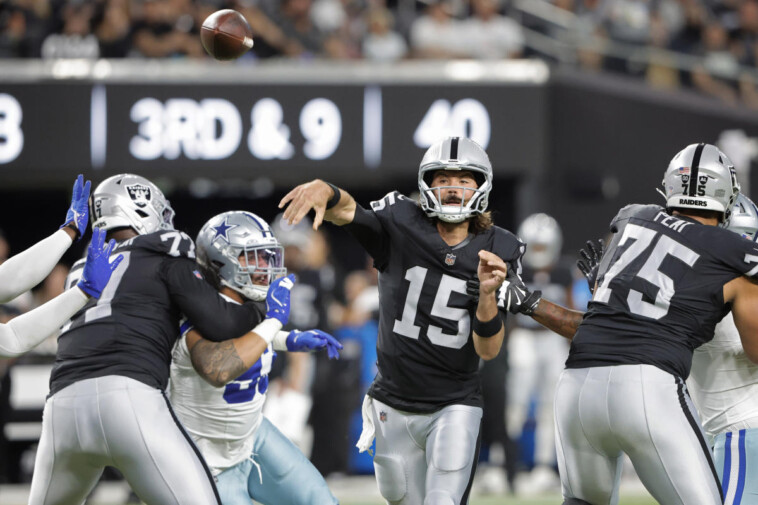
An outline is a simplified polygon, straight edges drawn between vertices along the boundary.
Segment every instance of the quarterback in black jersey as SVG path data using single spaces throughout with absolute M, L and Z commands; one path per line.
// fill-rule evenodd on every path
M 97 482 L 105 466 L 117 467 L 142 501 L 153 504 L 172 505 L 220 503 L 213 479 L 201 456 L 175 416 L 164 392 L 168 380 L 172 349 L 179 335 L 179 315 L 185 314 L 207 339 L 218 341 L 242 336 L 263 318 L 253 304 L 237 305 L 226 303 L 196 269 L 193 240 L 173 228 L 173 211 L 160 190 L 145 178 L 124 173 L 105 180 L 93 191 L 90 213 L 94 227 L 105 231 L 119 243 L 113 252 L 124 257 L 99 300 L 92 300 L 62 330 L 43 418 L 43 426 L 31 488 L 29 505 L 81 504 Z
M 623 208 L 611 222 L 612 239 L 599 265 L 596 286 L 586 314 L 569 310 L 542 299 L 525 310 L 540 323 L 572 340 L 569 357 L 555 393 L 558 459 L 565 503 L 615 504 L 618 500 L 618 486 L 623 452 L 629 456 L 644 485 L 660 504 L 722 504 L 721 487 L 700 422 L 684 383 L 690 371 L 694 349 L 712 338 L 715 326 L 731 309 L 747 356 L 758 363 L 758 245 L 724 229 L 739 191 L 731 161 L 713 145 L 693 144 L 676 154 L 665 173 L 662 186 L 667 206 L 631 205 Z M 505 290 L 525 292 L 518 278 L 511 278 Z
M 499 307 L 506 306 L 498 291 L 508 270 L 518 271 L 524 246 L 512 233 L 493 225 L 486 204 L 492 185 L 492 167 L 484 150 L 468 138 L 451 137 L 433 144 L 426 153 L 419 168 L 420 204 L 394 191 L 364 209 L 345 191 L 319 180 L 299 186 L 284 197 L 279 207 L 289 204 L 283 218 L 296 223 L 314 208 L 316 228 L 324 219 L 347 228 L 373 258 L 379 273 L 380 318 L 377 344 L 378 373 L 364 402 L 364 432 L 357 446 L 363 451 L 370 447 L 376 431 L 377 443 L 374 462 L 380 493 L 393 505 L 431 505 L 466 504 L 475 468 L 482 412 L 482 400 L 478 372 L 479 359 L 491 359 L 499 353 L 505 333 Z M 467 292 L 467 280 L 479 279 L 478 303 Z

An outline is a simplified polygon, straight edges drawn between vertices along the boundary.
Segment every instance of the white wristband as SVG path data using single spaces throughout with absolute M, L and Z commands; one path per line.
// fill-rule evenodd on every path
M 274 339 L 276 335 L 281 329 L 283 325 L 278 319 L 270 318 L 266 319 L 257 325 L 252 331 L 259 335 L 259 336 L 265 340 L 267 344 L 271 344 Z
M 274 350 L 281 351 L 287 351 L 287 339 L 290 333 L 289 331 L 278 331 L 273 340 L 273 346 Z

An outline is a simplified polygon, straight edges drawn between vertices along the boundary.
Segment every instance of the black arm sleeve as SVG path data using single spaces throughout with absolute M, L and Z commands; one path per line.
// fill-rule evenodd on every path
M 380 272 L 384 269 L 388 260 L 389 244 L 389 237 L 375 213 L 356 204 L 355 214 L 352 222 L 344 226 L 344 227 L 364 248 L 374 260 L 374 265 Z
M 209 283 L 196 275 L 198 269 L 196 264 L 191 260 L 183 258 L 168 258 L 164 261 L 162 272 L 172 299 L 195 328 L 205 339 L 216 342 L 239 337 L 253 329 L 263 318 L 260 312 L 254 304 L 250 303 L 239 305 L 225 301 Z

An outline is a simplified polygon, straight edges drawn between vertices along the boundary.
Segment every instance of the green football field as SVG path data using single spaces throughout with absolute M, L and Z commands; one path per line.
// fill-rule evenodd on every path
M 530 498 L 524 497 L 484 497 L 472 498 L 469 505 L 559 505 L 563 502 L 558 494 L 553 496 L 543 496 Z M 619 505 L 657 505 L 656 501 L 649 497 L 637 497 L 623 498 L 620 499 Z M 340 500 L 340 505 L 385 505 L 385 502 L 377 500 L 369 501 L 348 501 Z

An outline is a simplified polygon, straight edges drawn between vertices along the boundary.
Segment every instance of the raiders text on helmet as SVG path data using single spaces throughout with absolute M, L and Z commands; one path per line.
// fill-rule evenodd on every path
M 562 233 L 558 222 L 552 217 L 543 213 L 537 213 L 527 217 L 520 226 L 518 230 L 518 237 L 526 243 L 526 251 L 523 257 L 523 261 L 526 266 L 534 270 L 541 270 L 555 265 L 559 261 L 562 245 Z
M 488 201 L 488 196 L 492 188 L 492 167 L 486 152 L 473 140 L 463 137 L 449 137 L 433 144 L 426 152 L 421 162 L 418 175 L 418 182 L 421 207 L 429 217 L 436 217 L 444 221 L 456 223 L 464 220 L 487 209 Z M 447 170 L 470 171 L 474 176 L 478 186 L 473 195 L 467 202 L 463 201 L 452 205 L 442 205 L 442 191 L 451 188 L 455 188 L 471 192 L 471 188 L 464 188 L 460 186 L 454 186 L 430 187 L 434 172 L 439 170 Z
M 94 227 L 109 230 L 116 228 L 129 227 L 135 230 L 138 234 L 142 235 L 161 230 L 174 230 L 173 222 L 174 212 L 168 201 L 158 187 L 144 177 L 132 174 L 120 174 L 109 178 L 100 183 L 92 193 L 90 214 Z
M 265 300 L 269 285 L 276 279 L 285 275 L 283 248 L 276 238 L 267 222 L 253 213 L 244 211 L 230 211 L 211 218 L 201 229 L 196 239 L 197 257 L 198 261 L 202 266 L 215 272 L 219 277 L 221 284 L 229 287 L 251 300 Z
M 758 241 L 758 208 L 753 201 L 743 194 L 739 194 L 733 208 L 727 229 L 739 234 L 744 237 L 755 242 Z
M 672 159 L 665 173 L 662 184 L 667 208 L 687 208 L 713 210 L 723 213 L 722 223 L 728 222 L 731 210 L 739 192 L 735 169 L 730 159 L 715 146 L 701 143 L 687 146 Z

